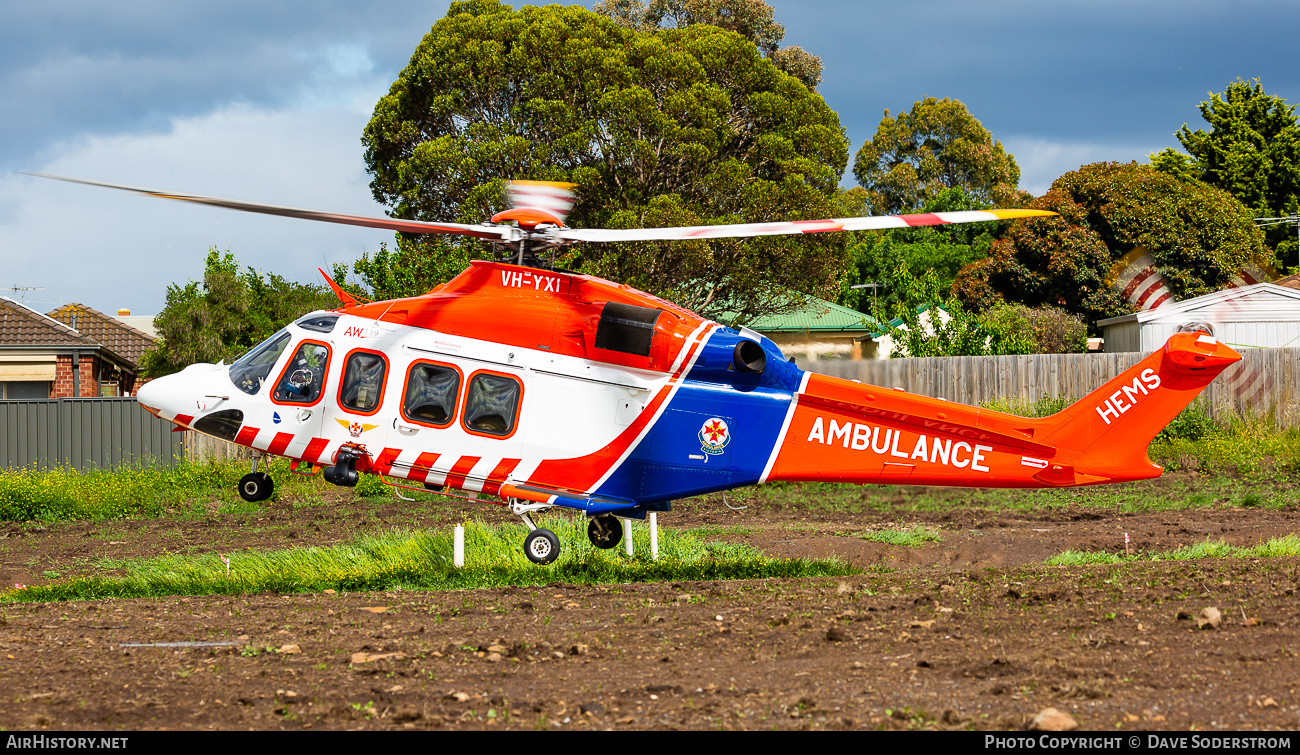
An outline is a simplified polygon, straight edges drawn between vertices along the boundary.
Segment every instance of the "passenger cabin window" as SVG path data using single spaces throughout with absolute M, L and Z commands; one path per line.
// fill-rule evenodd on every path
M 403 416 L 409 421 L 441 427 L 450 426 L 454 416 L 461 378 L 460 372 L 452 367 L 428 362 L 417 362 L 410 368 L 402 408 Z
M 378 411 L 382 400 L 387 364 L 384 356 L 374 353 L 357 351 L 348 356 L 340 389 L 339 402 L 342 408 L 351 412 L 366 415 L 374 414 Z
M 273 401 L 280 403 L 303 404 L 308 405 L 316 403 L 319 399 L 323 389 L 330 356 L 329 347 L 323 344 L 308 341 L 301 344 L 282 373 L 272 396 Z
M 614 351 L 641 356 L 649 356 L 656 322 L 663 310 L 613 302 L 609 302 L 604 305 L 599 319 L 595 340 L 595 348 Z
M 463 422 L 466 428 L 472 432 L 501 437 L 508 437 L 514 433 L 523 386 L 513 377 L 491 373 L 477 373 L 470 378 L 465 405 Z
M 233 363 L 229 371 L 230 378 L 238 389 L 250 395 L 256 395 L 291 339 L 289 332 L 282 330 L 248 352 Z

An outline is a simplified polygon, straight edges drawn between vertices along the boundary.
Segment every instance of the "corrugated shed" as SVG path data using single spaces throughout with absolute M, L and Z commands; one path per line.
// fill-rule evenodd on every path
M 1300 290 L 1271 283 L 1260 284 L 1230 289 L 1166 305 L 1156 309 L 1099 321 L 1098 325 L 1103 328 L 1107 352 L 1130 351 L 1150 351 L 1161 347 L 1172 334 L 1185 327 L 1204 323 L 1218 339 L 1236 348 L 1280 348 L 1300 345 Z M 1140 329 L 1140 337 L 1136 346 L 1132 343 L 1131 330 L 1136 327 Z

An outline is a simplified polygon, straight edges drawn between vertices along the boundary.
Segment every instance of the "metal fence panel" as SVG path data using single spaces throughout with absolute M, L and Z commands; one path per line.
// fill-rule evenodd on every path
M 170 423 L 153 416 L 143 409 L 134 398 L 81 398 L 77 399 L 25 400 L 0 400 L 0 469 L 69 467 L 77 470 L 114 469 L 124 465 L 151 464 L 173 466 L 186 455 L 182 433 L 172 433 Z

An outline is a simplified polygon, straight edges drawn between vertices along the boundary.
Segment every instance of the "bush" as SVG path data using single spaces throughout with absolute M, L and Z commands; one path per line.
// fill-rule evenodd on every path
M 989 310 L 984 316 L 984 320 L 997 335 L 995 339 L 994 353 L 1081 353 L 1087 351 L 1087 328 L 1081 319 L 1057 307 L 1045 306 L 1030 308 L 1023 305 L 1000 305 Z M 1028 350 L 1017 350 L 1021 343 L 1030 345 Z M 1000 348 L 1000 344 L 1007 344 L 1010 348 Z
M 1200 440 L 1217 429 L 1211 418 L 1205 412 L 1201 404 L 1193 403 L 1188 406 L 1181 412 L 1156 436 L 1155 441 L 1171 441 L 1177 439 L 1193 441 Z

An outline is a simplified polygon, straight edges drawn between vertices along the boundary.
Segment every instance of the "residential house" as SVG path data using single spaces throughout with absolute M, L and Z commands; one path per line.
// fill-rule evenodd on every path
M 815 297 L 808 297 L 805 305 L 790 313 L 760 317 L 747 326 L 769 338 L 780 347 L 787 357 L 794 357 L 799 362 L 815 362 L 821 360 L 860 359 L 864 357 L 862 343 L 877 327 L 876 321 L 868 315 Z
M 140 349 L 134 335 L 147 336 L 119 323 L 119 327 L 132 332 L 123 334 L 114 331 L 110 324 L 99 322 L 99 318 L 113 319 L 82 305 L 70 305 L 60 309 L 80 327 L 76 327 L 34 310 L 15 300 L 0 296 L 0 399 L 31 399 L 89 397 L 105 395 L 130 395 L 136 387 Z M 97 334 L 93 336 L 79 328 L 85 328 Z M 126 356 L 118 350 L 132 353 L 133 357 Z

